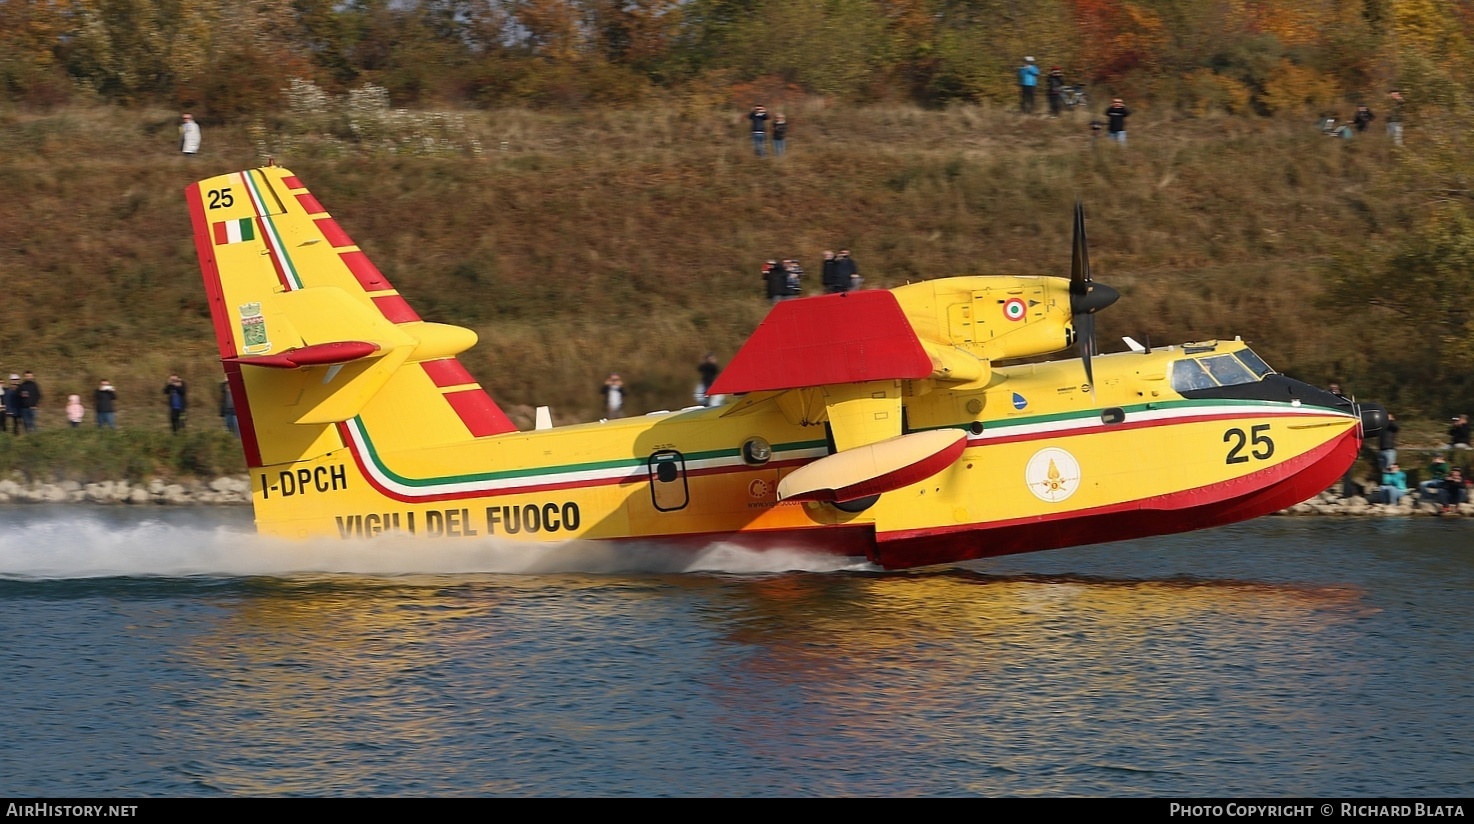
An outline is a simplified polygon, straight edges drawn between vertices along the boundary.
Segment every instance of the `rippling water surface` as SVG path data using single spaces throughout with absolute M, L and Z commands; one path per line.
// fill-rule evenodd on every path
M 1276 518 L 1190 535 L 1012 557 L 902 574 L 789 551 L 756 555 L 716 545 L 696 556 L 659 549 L 567 545 L 535 550 L 492 544 L 281 544 L 253 536 L 245 508 L 160 510 L 0 508 L 0 692 L 7 706 L 0 741 L 0 790 L 34 796 L 1107 796 L 1450 797 L 1474 792 L 1474 689 L 1468 671 L 1474 636 L 1474 522 Z

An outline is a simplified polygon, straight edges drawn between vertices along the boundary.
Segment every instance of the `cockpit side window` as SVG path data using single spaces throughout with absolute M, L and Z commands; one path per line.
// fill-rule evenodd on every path
M 1258 378 L 1262 378 L 1267 375 L 1273 373 L 1274 370 L 1254 352 L 1247 347 L 1238 351 L 1236 355 Z
M 1171 370 L 1171 385 L 1174 390 L 1180 393 L 1193 390 L 1213 388 L 1217 385 L 1200 363 L 1194 359 L 1183 359 L 1173 362 Z
M 1242 362 L 1232 355 L 1218 355 L 1201 359 L 1201 363 L 1219 384 L 1225 386 L 1256 382 L 1259 378 L 1247 368 Z

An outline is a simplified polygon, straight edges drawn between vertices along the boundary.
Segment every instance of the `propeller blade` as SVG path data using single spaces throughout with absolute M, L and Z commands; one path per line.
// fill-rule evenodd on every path
M 1080 316 L 1076 322 L 1080 349 L 1080 354 L 1083 364 L 1087 383 L 1093 395 L 1094 387 L 1092 363 L 1091 357 L 1097 353 L 1095 343 L 1094 314 L 1085 314 Z
M 1071 277 L 1071 294 L 1084 294 L 1088 289 L 1088 284 L 1092 281 L 1088 256 L 1088 247 L 1085 229 L 1083 203 L 1077 199 L 1075 204 Z
M 1090 267 L 1083 204 L 1078 199 L 1075 203 L 1070 286 L 1072 322 L 1075 328 L 1080 355 L 1086 375 L 1086 380 L 1094 393 L 1092 357 L 1098 353 L 1095 331 L 1094 313 L 1114 303 L 1119 297 L 1119 292 L 1111 287 L 1093 282 Z

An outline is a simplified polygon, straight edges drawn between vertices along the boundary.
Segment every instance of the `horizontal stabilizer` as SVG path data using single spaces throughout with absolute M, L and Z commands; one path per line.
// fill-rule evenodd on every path
M 809 500 L 843 502 L 898 489 L 927 479 L 954 463 L 966 447 L 967 433 L 953 428 L 900 435 L 883 441 L 841 451 L 808 464 L 781 479 L 777 497 L 781 500 Z
M 877 289 L 778 302 L 710 388 L 711 394 L 733 394 L 892 379 L 924 379 L 933 373 L 932 361 L 892 292 Z
M 377 344 L 359 341 L 342 341 L 305 346 L 270 355 L 231 357 L 222 360 L 243 365 L 287 369 L 319 365 L 342 364 L 372 356 L 381 350 Z

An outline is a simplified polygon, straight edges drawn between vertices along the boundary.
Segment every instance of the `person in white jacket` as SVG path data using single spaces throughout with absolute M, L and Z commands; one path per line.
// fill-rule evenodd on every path
M 182 121 L 179 128 L 181 152 L 187 156 L 193 156 L 198 153 L 201 142 L 201 133 L 199 125 L 195 122 L 191 114 L 186 113 L 182 115 Z

